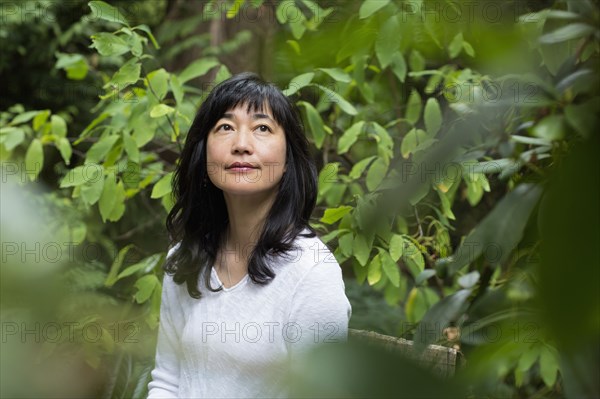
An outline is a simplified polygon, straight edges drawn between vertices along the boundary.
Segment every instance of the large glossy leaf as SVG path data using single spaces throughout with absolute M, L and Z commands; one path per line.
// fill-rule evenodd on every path
M 379 31 L 375 45 L 376 54 L 382 68 L 387 67 L 392 61 L 395 53 L 399 51 L 399 43 L 397 39 L 401 34 L 401 28 L 397 16 L 392 16 L 385 22 Z
M 337 208 L 327 209 L 325 210 L 324 215 L 320 220 L 322 222 L 328 224 L 333 224 L 344 216 L 353 209 L 351 206 L 341 206 Z
M 356 115 L 358 112 L 354 106 L 349 102 L 342 97 L 341 95 L 330 89 L 321 85 L 312 84 L 322 90 L 325 94 L 328 100 L 333 103 L 337 104 L 341 110 L 350 115 Z
M 484 253 L 488 262 L 493 265 L 499 265 L 505 261 L 521 239 L 524 230 L 531 214 L 540 197 L 542 190 L 540 186 L 533 184 L 521 184 L 503 198 L 496 206 L 471 232 L 465 239 L 454 255 L 449 267 L 450 275 L 466 266 Z
M 183 84 L 190 80 L 205 74 L 209 71 L 216 66 L 221 64 L 216 59 L 210 58 L 203 58 L 194 62 L 188 66 L 179 74 L 178 79 L 181 84 Z
M 362 18 L 367 18 L 379 10 L 387 5 L 391 0 L 364 0 L 361 5 L 359 12 L 359 18 L 364 19 Z
M 365 124 L 365 121 L 359 121 L 346 130 L 343 135 L 339 138 L 337 146 L 337 153 L 340 154 L 347 152 L 353 144 L 357 141 L 358 137 L 361 133 Z
M 154 186 L 151 194 L 151 198 L 160 198 L 170 193 L 172 189 L 171 184 L 172 179 L 173 175 L 172 171 L 161 178 Z
M 31 142 L 25 155 L 25 163 L 27 175 L 31 181 L 35 180 L 42 169 L 43 168 L 44 158 L 43 146 L 41 140 L 36 138 Z
M 91 9 L 91 14 L 90 18 L 106 20 L 106 21 L 113 22 L 123 25 L 128 25 L 126 18 L 122 15 L 118 9 L 102 1 L 90 1 L 88 4 Z
M 415 90 L 413 90 L 410 95 L 407 102 L 406 114 L 406 118 L 410 123 L 414 125 L 420 119 L 422 108 L 421 95 Z
M 591 34 L 595 32 L 596 28 L 587 24 L 581 23 L 572 23 L 540 37 L 540 42 L 547 44 L 557 43 L 586 36 Z
M 437 100 L 433 98 L 429 98 L 426 104 L 424 114 L 424 118 L 427 134 L 428 132 L 429 137 L 434 137 L 439 130 L 442 124 L 442 115 L 440 106 Z
M 326 132 L 325 134 L 324 124 L 318 111 L 309 103 L 301 100 L 298 104 L 303 106 L 306 111 L 306 116 L 310 130 L 312 134 L 316 147 L 320 149 L 322 147 Z
M 387 173 L 388 169 L 388 165 L 383 158 L 378 157 L 371 165 L 367 173 L 366 181 L 367 189 L 370 191 L 374 191 L 384 179 Z

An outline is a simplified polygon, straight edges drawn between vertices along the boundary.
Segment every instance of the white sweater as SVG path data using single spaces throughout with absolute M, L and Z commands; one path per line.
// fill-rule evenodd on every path
M 352 310 L 346 295 L 340 266 L 327 247 L 318 237 L 309 238 L 297 236 L 296 242 L 302 249 L 285 260 L 281 258 L 270 266 L 277 276 L 264 287 L 253 283 L 247 275 L 234 286 L 215 293 L 204 288 L 202 275 L 199 281 L 202 298 L 198 300 L 190 297 L 185 286 L 175 284 L 169 274 L 164 277 L 155 367 L 149 385 L 149 398 L 177 397 L 182 398 L 219 398 L 286 397 L 288 373 L 301 364 L 299 355 L 323 343 L 343 342 L 347 340 L 348 324 Z M 222 285 L 213 267 L 211 273 L 211 284 L 214 289 Z

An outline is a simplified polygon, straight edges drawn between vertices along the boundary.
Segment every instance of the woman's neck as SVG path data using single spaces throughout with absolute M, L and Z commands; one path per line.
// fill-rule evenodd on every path
M 268 213 L 275 199 L 275 195 L 257 195 L 241 196 L 225 195 L 225 198 L 228 212 L 229 224 L 225 234 L 224 251 L 231 254 L 235 251 L 237 259 L 247 260 L 257 243 Z

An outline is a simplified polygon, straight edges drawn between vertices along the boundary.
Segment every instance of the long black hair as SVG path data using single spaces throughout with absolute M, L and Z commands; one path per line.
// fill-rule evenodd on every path
M 214 87 L 200 107 L 188 132 L 178 165 L 173 175 L 172 186 L 175 203 L 167 218 L 166 225 L 170 238 L 170 246 L 178 246 L 168 258 L 164 267 L 166 272 L 173 275 L 174 282 L 178 284 L 186 283 L 189 294 L 194 298 L 200 298 L 201 294 L 198 288 L 198 282 L 201 272 L 208 268 L 204 275 L 206 285 L 213 293 L 223 288 L 213 289 L 210 285 L 210 272 L 219 249 L 222 244 L 229 220 L 223 192 L 208 179 L 206 149 L 208 133 L 225 113 L 239 105 L 246 105 L 248 109 L 260 111 L 266 106 L 270 107 L 274 118 L 284 131 L 286 140 L 286 170 L 281 179 L 276 199 L 268 213 L 257 243 L 249 257 L 248 272 L 250 278 L 254 283 L 266 285 L 276 276 L 268 263 L 276 256 L 287 256 L 290 251 L 299 249 L 293 244 L 296 236 L 313 237 L 317 235 L 308 222 L 316 204 L 317 190 L 317 171 L 309 151 L 309 146 L 297 107 L 274 85 L 266 82 L 254 73 L 242 73 L 231 77 Z M 306 228 L 310 231 L 305 234 L 299 234 Z

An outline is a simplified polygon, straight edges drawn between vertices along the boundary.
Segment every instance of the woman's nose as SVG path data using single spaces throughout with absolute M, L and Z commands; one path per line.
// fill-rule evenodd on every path
M 234 140 L 232 146 L 232 153 L 252 153 L 253 149 L 252 136 L 252 132 L 248 129 L 244 128 L 240 128 L 236 135 L 235 133 Z

